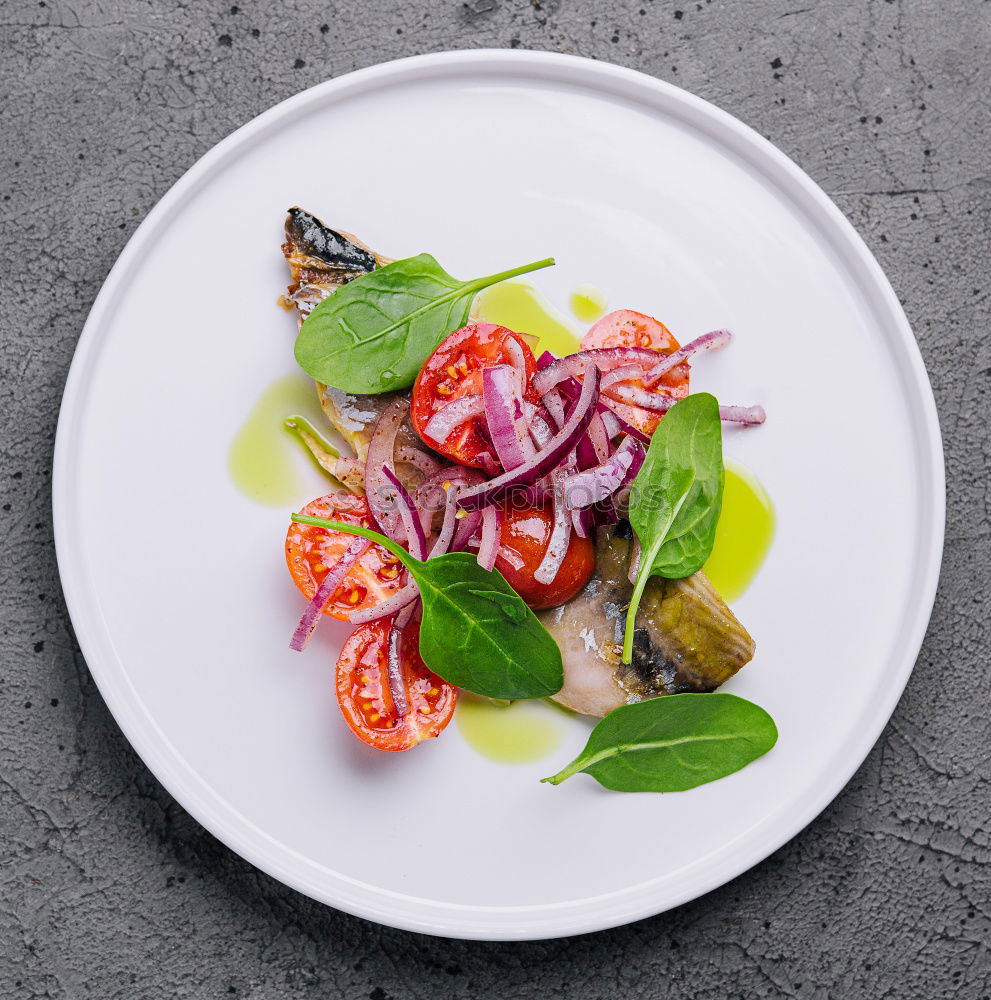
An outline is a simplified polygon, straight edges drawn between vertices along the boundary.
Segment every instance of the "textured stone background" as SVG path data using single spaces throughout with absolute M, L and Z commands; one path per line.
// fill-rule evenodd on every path
M 989 830 L 989 427 L 988 279 L 991 4 L 974 0 L 892 2 L 583 0 L 353 0 L 109 2 L 6 0 L 0 5 L 0 339 L 1 348 L 0 587 L 0 997 L 161 997 L 618 997 L 975 998 L 991 996 L 991 846 Z M 906 306 L 935 386 L 947 451 L 949 516 L 945 565 L 933 621 L 914 675 L 885 735 L 851 783 L 816 823 L 757 869 L 691 905 L 633 926 L 575 940 L 513 945 L 448 942 L 384 929 L 313 903 L 252 869 L 199 828 L 153 779 L 122 738 L 87 673 L 61 600 L 49 525 L 50 458 L 60 393 L 77 337 L 100 283 L 137 224 L 175 179 L 218 140 L 271 104 L 318 81 L 398 55 L 472 46 L 516 46 L 578 53 L 637 67 L 711 100 L 768 135 L 831 194 L 869 242 Z

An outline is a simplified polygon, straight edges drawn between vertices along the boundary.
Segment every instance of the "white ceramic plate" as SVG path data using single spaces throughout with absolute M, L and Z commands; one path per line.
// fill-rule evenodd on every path
M 312 897 L 376 921 L 435 934 L 494 939 L 550 937 L 617 925 L 690 900 L 746 870 L 792 837 L 829 803 L 863 760 L 898 701 L 920 646 L 937 584 L 944 516 L 942 455 L 933 398 L 909 326 L 876 261 L 828 198 L 787 158 L 734 118 L 672 86 L 612 65 L 541 53 L 477 51 L 418 57 L 354 73 L 298 95 L 252 121 L 203 157 L 153 209 L 121 255 L 91 312 L 72 366 L 59 422 L 53 493 L 59 562 L 68 605 L 85 657 L 118 723 L 151 770 L 193 816 L 246 860 Z M 395 758 L 365 749 L 348 735 L 336 709 L 330 676 L 345 629 L 328 624 L 302 658 L 286 647 L 301 604 L 286 576 L 281 550 L 287 512 L 255 505 L 234 489 L 225 464 L 231 438 L 265 385 L 292 370 L 292 319 L 274 306 L 287 278 L 278 246 L 285 209 L 296 202 L 395 258 L 428 249 L 456 274 L 470 276 L 554 254 L 559 266 L 537 276 L 538 285 L 558 304 L 582 282 L 601 286 L 610 303 L 660 315 L 682 340 L 724 324 L 738 334 L 731 349 L 700 361 L 692 384 L 734 403 L 763 402 L 770 417 L 762 429 L 727 433 L 727 453 L 758 473 L 776 504 L 779 529 L 769 559 L 736 610 L 758 642 L 757 658 L 725 688 L 769 709 L 781 730 L 776 749 L 741 773 L 691 792 L 665 796 L 612 794 L 582 775 L 557 788 L 537 783 L 581 747 L 588 727 L 569 720 L 565 743 L 550 760 L 509 768 L 476 755 L 452 725 L 442 739 Z M 321 491 L 316 476 L 300 503 Z

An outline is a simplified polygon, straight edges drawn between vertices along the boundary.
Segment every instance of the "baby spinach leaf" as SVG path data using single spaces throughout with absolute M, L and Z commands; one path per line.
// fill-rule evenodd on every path
M 712 550 L 721 507 L 724 477 L 720 416 L 717 400 L 707 392 L 686 396 L 669 410 L 654 433 L 644 462 L 634 481 L 629 500 L 629 518 L 641 546 L 640 564 L 627 616 L 623 654 L 623 663 L 631 663 L 636 613 L 647 581 L 653 574 L 675 579 L 689 576 L 702 567 Z
M 499 572 L 483 570 L 470 553 L 448 553 L 423 562 L 412 557 L 405 549 L 381 534 L 361 527 L 295 513 L 291 520 L 364 537 L 384 547 L 403 563 L 416 583 L 424 606 L 420 632 L 420 653 L 428 667 L 449 683 L 491 698 L 508 700 L 546 697 L 560 690 L 563 683 L 562 657 L 557 644 L 529 608 Z
M 552 265 L 552 258 L 470 281 L 462 281 L 449 275 L 431 255 L 425 253 L 381 267 L 352 280 L 318 304 L 302 324 L 295 345 L 295 358 L 304 371 L 319 381 L 351 393 L 376 394 L 411 386 L 425 361 L 444 336 L 466 324 L 475 293 L 500 281 Z
M 579 772 L 588 773 L 608 789 L 631 792 L 670 792 L 687 790 L 732 774 L 770 750 L 777 743 L 777 727 L 768 713 L 754 703 L 726 693 L 687 693 L 656 698 L 616 709 L 595 726 L 582 753 L 558 774 L 541 780 L 556 785 Z

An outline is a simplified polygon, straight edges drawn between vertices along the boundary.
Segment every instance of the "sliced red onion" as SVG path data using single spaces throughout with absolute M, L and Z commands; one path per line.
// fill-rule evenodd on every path
M 477 470 L 464 467 L 452 467 L 441 472 L 437 477 L 440 487 L 444 492 L 444 516 L 440 532 L 429 553 L 428 559 L 441 555 L 448 551 L 453 543 L 458 525 L 458 508 L 456 502 L 458 489 L 467 484 L 474 484 L 482 480 L 482 474 Z
M 524 415 L 531 438 L 538 448 L 545 446 L 553 436 L 554 430 L 552 420 L 543 407 L 538 407 L 524 399 L 523 403 Z
M 396 449 L 395 456 L 396 461 L 411 465 L 427 476 L 437 472 L 441 467 L 441 462 L 423 450 L 412 446 L 401 445 Z
M 525 386 L 527 378 L 525 355 L 523 349 L 514 336 L 508 336 L 503 340 L 502 347 L 509 356 L 510 362 L 516 373 L 520 381 L 521 390 Z
M 479 564 L 483 569 L 491 571 L 494 567 L 499 550 L 500 534 L 500 516 L 498 508 L 494 506 L 486 506 L 482 512 L 482 522 L 481 537 L 477 559 Z
M 534 579 L 541 584 L 548 585 L 552 583 L 560 569 L 568 550 L 572 528 L 571 514 L 565 499 L 560 476 L 555 476 L 553 512 L 554 523 L 546 552 L 534 573 Z
M 715 330 L 702 335 L 668 355 L 644 375 L 643 384 L 649 388 L 656 384 L 662 377 L 680 364 L 687 361 L 695 354 L 703 351 L 717 349 L 729 344 L 732 339 L 732 334 L 727 330 Z
M 402 669 L 401 654 L 403 631 L 413 615 L 416 606 L 414 601 L 398 613 L 390 628 L 388 647 L 388 665 L 387 672 L 389 689 L 397 716 L 401 719 L 409 713 L 409 703 Z
M 407 535 L 403 527 L 403 519 L 393 499 L 394 491 L 382 470 L 387 468 L 394 473 L 395 442 L 398 431 L 407 415 L 410 404 L 408 399 L 398 396 L 383 410 L 377 421 L 369 445 L 365 465 L 364 477 L 365 491 L 369 507 L 380 530 L 391 539 L 401 544 L 407 542 Z
M 589 469 L 571 474 L 562 480 L 562 495 L 569 509 L 588 507 L 605 500 L 635 477 L 643 463 L 646 453 L 642 444 L 633 438 L 625 437 L 615 452 L 604 463 Z
M 593 365 L 601 372 L 607 372 L 619 365 L 639 364 L 641 369 L 647 369 L 657 362 L 658 352 L 649 348 L 627 347 L 614 347 L 585 350 L 551 362 L 542 367 L 538 364 L 539 369 L 533 380 L 534 389 L 542 396 L 567 378 L 574 378 L 582 376 L 584 368 L 589 364 Z
M 605 432 L 610 441 L 619 435 L 622 431 L 622 425 L 617 415 L 607 407 L 602 406 L 599 415 L 602 421 Z
M 424 428 L 424 435 L 428 438 L 442 444 L 453 432 L 457 427 L 468 420 L 482 415 L 484 411 L 484 402 L 481 394 L 471 394 L 454 400 L 446 404 L 433 415 Z
M 382 474 L 395 490 L 397 497 L 397 505 L 409 543 L 410 552 L 417 560 L 424 560 L 426 556 L 426 540 L 422 522 L 417 509 L 409 493 L 389 466 L 382 465 Z
M 538 371 L 544 369 L 558 360 L 556 356 L 550 352 L 545 350 L 536 360 L 536 366 Z
M 481 462 L 486 472 L 491 476 L 497 475 L 500 471 L 500 467 L 489 451 L 482 451 L 476 458 L 477 461 Z
M 313 633 L 322 612 L 351 568 L 373 543 L 363 538 L 354 538 L 351 543 L 334 566 L 330 568 L 305 610 L 291 639 L 290 648 L 300 652 L 304 649 Z
M 581 538 L 588 538 L 594 526 L 594 522 L 592 510 L 588 508 L 577 508 L 571 511 L 571 516 L 572 526 L 576 534 Z
M 474 511 L 466 512 L 459 509 L 458 513 L 465 515 L 457 518 L 457 526 L 449 550 L 453 552 L 463 551 L 476 534 L 482 521 L 482 515 L 480 511 Z
M 589 424 L 587 435 L 599 462 L 605 461 L 611 453 L 610 438 L 606 431 L 602 417 L 597 411 L 593 416 Z
M 603 395 L 610 399 L 653 412 L 666 412 L 678 401 L 673 397 L 634 386 L 615 384 L 603 390 Z
M 609 415 L 618 423 L 622 432 L 636 438 L 645 444 L 649 444 L 651 438 L 629 423 L 608 406 L 608 402 L 600 399 L 597 405 L 597 411 L 604 416 Z M 570 398 L 577 398 L 581 387 L 576 379 L 567 379 L 558 386 L 558 391 Z
M 447 552 L 454 537 L 457 522 L 456 487 L 452 484 L 449 488 L 440 532 L 429 552 L 428 559 L 434 558 Z
M 642 365 L 634 364 L 627 364 L 610 370 L 603 375 L 601 388 L 604 390 L 610 386 L 620 382 L 635 380 L 642 378 L 643 374 L 643 369 Z
M 410 583 L 394 593 L 390 598 L 370 608 L 349 614 L 347 619 L 351 624 L 358 625 L 384 618 L 401 610 L 419 597 L 419 592 L 417 587 L 414 583 Z
M 534 451 L 527 428 L 517 374 L 510 365 L 492 365 L 483 369 L 482 374 L 484 409 L 490 439 L 505 470 L 517 468 L 533 455 Z M 507 338 L 506 343 L 512 343 L 520 350 L 513 338 Z
M 766 419 L 766 414 L 764 408 L 758 404 L 750 407 L 736 406 L 720 406 L 720 418 L 725 421 L 736 422 L 749 426 L 758 425 L 764 423 Z
M 560 429 L 565 423 L 565 403 L 560 394 L 556 389 L 552 389 L 543 395 L 542 400 L 544 406 L 547 412 L 556 426 L 556 429 Z
M 468 488 L 460 493 L 457 504 L 465 509 L 480 509 L 486 507 L 512 492 L 515 488 L 531 485 L 555 468 L 576 445 L 585 431 L 594 412 L 599 390 L 600 375 L 596 367 L 590 363 L 584 370 L 581 394 L 564 425 L 555 435 L 550 442 L 523 465 L 480 485 Z

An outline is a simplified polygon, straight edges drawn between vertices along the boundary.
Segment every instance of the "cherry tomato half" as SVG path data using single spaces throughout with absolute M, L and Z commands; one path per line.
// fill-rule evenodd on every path
M 356 736 L 371 747 L 390 752 L 405 751 L 427 739 L 437 737 L 453 716 L 458 690 L 429 671 L 420 656 L 418 647 L 419 625 L 414 619 L 403 630 L 400 645 L 400 659 L 409 711 L 401 718 L 397 715 L 389 685 L 388 670 L 388 650 L 393 618 L 389 617 L 360 626 L 348 638 L 338 659 L 336 671 L 336 688 L 338 701 L 343 717 Z
M 532 609 L 545 609 L 565 603 L 577 594 L 586 584 L 595 569 L 595 549 L 592 538 L 581 538 L 573 532 L 563 563 L 551 584 L 542 584 L 534 579 L 534 575 L 547 550 L 553 527 L 553 513 L 550 507 L 516 507 L 508 504 L 501 510 L 500 547 L 495 566 Z
M 589 329 L 582 341 L 582 348 L 586 350 L 610 347 L 637 347 L 655 349 L 662 357 L 680 348 L 678 341 L 661 322 L 649 316 L 630 310 L 618 310 L 604 316 Z M 646 434 L 651 435 L 660 422 L 662 414 L 608 399 L 602 400 L 622 418 Z M 679 365 L 663 376 L 653 390 L 667 395 L 676 400 L 687 396 L 689 389 L 690 367 L 687 362 Z M 625 383 L 642 389 L 640 379 Z M 613 367 L 623 364 L 620 359 Z
M 347 620 L 349 614 L 373 607 L 391 596 L 405 583 L 403 567 L 395 557 L 380 546 L 372 544 L 344 578 L 325 608 L 325 614 L 340 620 Z M 352 535 L 293 522 L 288 529 L 285 546 L 287 564 L 295 584 L 308 600 L 312 599 L 323 579 L 355 539 Z M 329 494 L 307 504 L 300 513 L 375 529 L 375 524 L 365 498 L 346 494 Z
M 531 385 L 536 366 L 532 352 L 525 341 L 507 328 L 490 324 L 471 324 L 452 333 L 438 346 L 422 368 L 413 388 L 411 415 L 413 426 L 423 441 L 435 450 L 461 464 L 484 469 L 487 465 L 480 457 L 484 452 L 493 453 L 492 445 L 486 437 L 484 421 L 471 419 L 458 426 L 443 442 L 427 437 L 425 429 L 431 417 L 447 404 L 458 398 L 482 392 L 482 370 L 493 364 L 512 364 L 512 357 L 505 345 L 510 337 L 521 349 L 526 371 L 526 398 L 535 404 L 540 400 Z

